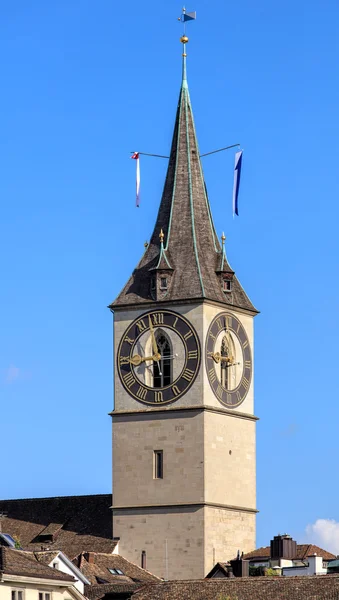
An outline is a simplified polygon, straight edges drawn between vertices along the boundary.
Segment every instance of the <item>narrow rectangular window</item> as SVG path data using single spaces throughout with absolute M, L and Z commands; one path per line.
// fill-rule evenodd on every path
M 143 550 L 141 554 L 141 568 L 146 569 L 146 551 Z
M 226 292 L 231 292 L 232 290 L 232 285 L 231 281 L 225 278 L 224 280 L 223 278 L 223 291 Z
M 165 277 L 161 277 L 160 280 L 160 288 L 163 289 L 167 289 L 167 278 Z
M 154 478 L 157 479 L 162 479 L 163 477 L 163 450 L 155 450 L 154 453 Z

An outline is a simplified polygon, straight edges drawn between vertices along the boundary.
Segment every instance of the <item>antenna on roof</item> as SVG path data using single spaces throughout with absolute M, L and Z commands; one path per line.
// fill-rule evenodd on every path
M 7 516 L 7 512 L 0 512 L 0 533 L 2 533 L 2 522 Z

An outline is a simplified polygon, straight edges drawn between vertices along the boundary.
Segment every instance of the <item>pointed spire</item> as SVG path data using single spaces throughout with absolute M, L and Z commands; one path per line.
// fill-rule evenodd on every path
M 238 306 L 251 312 L 257 312 L 241 287 L 227 261 L 223 235 L 221 246 L 217 237 L 212 218 L 200 157 L 187 81 L 186 64 L 186 46 L 188 39 L 185 35 L 180 39 L 183 45 L 182 68 L 182 79 L 168 167 L 161 201 L 153 233 L 148 246 L 140 262 L 125 287 L 110 308 L 135 304 L 142 304 L 153 300 L 158 302 L 163 299 L 167 301 L 208 299 L 226 305 Z M 154 294 L 154 277 L 160 277 L 162 271 L 170 274 L 165 296 L 161 297 Z M 232 291 L 224 294 L 222 273 L 226 271 L 232 276 Z

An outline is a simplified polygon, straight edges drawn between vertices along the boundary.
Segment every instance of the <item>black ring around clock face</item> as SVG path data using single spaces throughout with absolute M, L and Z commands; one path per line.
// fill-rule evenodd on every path
M 167 310 L 153 310 L 141 315 L 131 323 L 124 333 L 120 341 L 117 354 L 117 368 L 121 382 L 128 394 L 137 400 L 145 404 L 159 406 L 173 402 L 185 394 L 192 385 L 199 370 L 201 359 L 201 353 L 199 340 L 195 330 L 188 320 L 178 313 Z M 151 337 L 149 318 L 156 333 L 159 328 L 166 334 L 166 329 L 180 338 L 183 351 L 182 369 L 179 375 L 168 385 L 156 388 L 148 385 L 138 378 L 136 367 L 130 362 L 136 355 L 140 355 L 139 342 L 144 333 Z
M 222 404 L 229 408 L 235 408 L 243 402 L 248 392 L 250 386 L 252 375 L 252 360 L 250 344 L 245 330 L 240 321 L 233 315 L 227 312 L 222 312 L 215 317 L 209 327 L 206 340 L 205 355 L 205 359 L 206 369 L 210 385 L 215 395 Z M 220 354 L 220 349 L 217 345 L 223 330 L 238 340 L 238 347 L 241 348 L 241 353 L 235 357 L 235 361 L 241 363 L 234 367 L 239 370 L 237 385 L 232 389 L 226 388 L 221 380 L 221 362 L 216 362 L 215 358 L 218 360 L 217 352 Z

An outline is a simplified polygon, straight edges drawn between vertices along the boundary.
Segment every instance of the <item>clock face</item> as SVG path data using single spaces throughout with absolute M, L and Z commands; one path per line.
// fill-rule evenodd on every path
M 144 314 L 131 323 L 124 333 L 119 344 L 117 356 L 117 369 L 122 384 L 128 393 L 137 400 L 145 404 L 156 405 L 167 404 L 176 400 L 186 393 L 193 383 L 199 370 L 201 357 L 199 339 L 192 325 L 181 315 L 172 311 L 151 311 Z
M 252 372 L 252 361 L 250 345 L 245 329 L 239 320 L 233 315 L 226 312 L 222 312 L 215 317 L 210 325 L 207 335 L 205 352 L 206 368 L 209 381 L 214 393 L 220 402 L 229 408 L 234 408 L 240 405 L 244 400 L 250 387 Z

